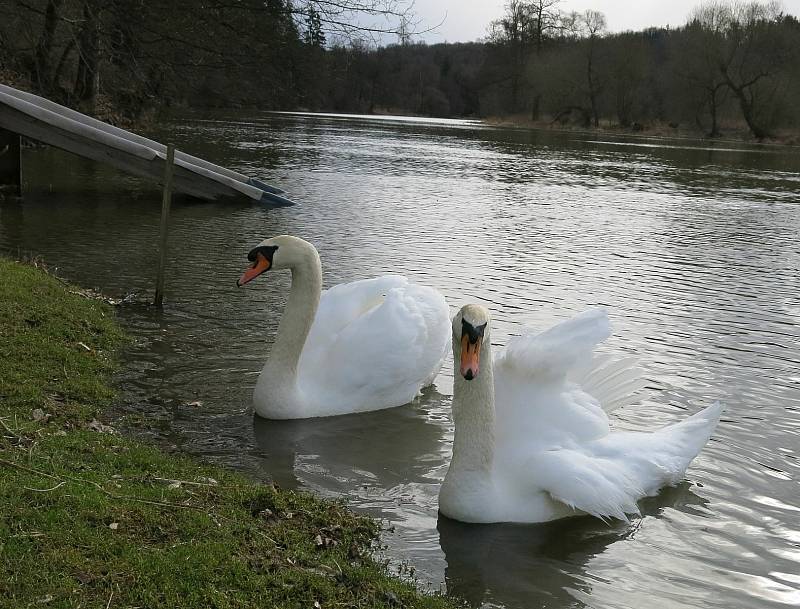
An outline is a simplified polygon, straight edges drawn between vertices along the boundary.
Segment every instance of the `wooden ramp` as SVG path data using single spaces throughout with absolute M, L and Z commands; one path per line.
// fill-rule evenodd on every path
M 160 183 L 163 179 L 167 146 L 95 119 L 41 97 L 0 84 L 0 128 L 115 167 L 125 172 Z M 249 199 L 271 207 L 293 206 L 292 201 L 282 196 L 284 191 L 247 176 L 176 150 L 173 183 L 174 191 L 207 200 L 238 199 Z

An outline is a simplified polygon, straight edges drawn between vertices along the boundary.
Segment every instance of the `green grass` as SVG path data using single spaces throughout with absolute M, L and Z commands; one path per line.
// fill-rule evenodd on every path
M 341 504 L 254 483 L 237 474 L 186 458 L 164 454 L 154 447 L 89 428 L 114 395 L 107 383 L 115 350 L 125 339 L 109 307 L 35 268 L 0 258 L 0 573 L 0 607 L 144 607 L 148 608 L 341 607 L 460 607 L 448 598 L 422 594 L 411 584 L 392 577 L 371 555 L 380 528 L 374 520 L 353 514 Z

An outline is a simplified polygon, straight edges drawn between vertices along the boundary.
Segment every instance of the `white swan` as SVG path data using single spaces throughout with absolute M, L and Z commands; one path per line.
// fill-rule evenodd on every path
M 293 236 L 280 236 L 262 241 L 248 256 L 253 263 L 236 283 L 241 286 L 270 269 L 290 269 L 292 273 L 291 290 L 269 358 L 258 378 L 254 393 L 256 414 L 269 419 L 290 419 L 330 416 L 396 407 L 412 401 L 423 387 L 432 383 L 448 353 L 449 309 L 443 296 L 434 289 L 410 283 L 404 276 L 390 275 L 336 286 L 322 293 L 321 263 L 316 249 L 308 242 Z
M 452 460 L 439 494 L 439 510 L 446 516 L 466 522 L 542 522 L 579 514 L 627 520 L 627 514 L 638 514 L 637 500 L 681 480 L 688 465 L 706 443 L 719 420 L 722 408 L 718 403 L 656 432 L 610 432 L 607 411 L 636 401 L 636 394 L 645 384 L 631 359 L 616 361 L 591 356 L 594 347 L 610 335 L 610 323 L 604 310 L 591 310 L 537 335 L 527 334 L 513 339 L 491 362 L 489 311 L 478 305 L 466 305 L 453 319 L 453 344 L 455 367 L 453 410 L 455 433 Z

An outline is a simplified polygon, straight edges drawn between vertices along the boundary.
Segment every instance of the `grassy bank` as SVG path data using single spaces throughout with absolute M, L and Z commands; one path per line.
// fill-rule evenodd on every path
M 274 607 L 453 607 L 455 603 L 445 598 L 422 595 L 413 586 L 392 577 L 370 555 L 379 528 L 373 520 L 355 515 L 338 504 L 253 483 L 231 472 L 159 452 L 156 448 L 123 438 L 97 420 L 113 394 L 107 384 L 114 351 L 125 339 L 106 304 L 78 295 L 75 290 L 35 268 L 0 258 L 0 607 L 189 607 L 193 608 Z

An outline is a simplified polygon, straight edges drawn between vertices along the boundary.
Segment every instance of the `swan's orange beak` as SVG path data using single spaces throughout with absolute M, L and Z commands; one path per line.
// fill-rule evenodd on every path
M 478 337 L 475 342 L 470 342 L 470 337 L 467 333 L 463 333 L 461 340 L 461 350 L 460 373 L 467 380 L 471 380 L 477 376 L 479 372 L 480 358 L 480 354 L 482 342 L 482 337 Z
M 253 265 L 244 272 L 237 282 L 237 286 L 240 287 L 251 281 L 261 274 L 270 269 L 271 263 L 262 253 L 256 253 L 256 259 Z

